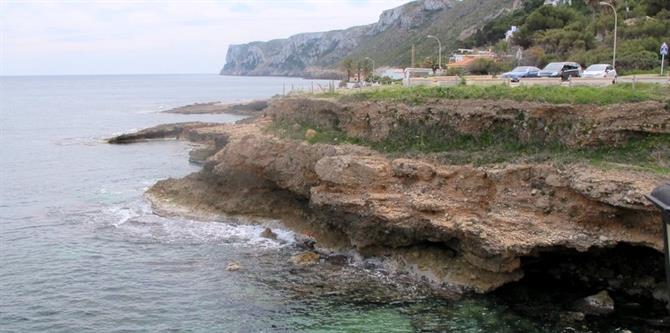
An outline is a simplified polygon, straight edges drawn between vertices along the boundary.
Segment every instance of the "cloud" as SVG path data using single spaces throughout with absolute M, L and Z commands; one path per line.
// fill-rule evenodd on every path
M 106 1 L 20 1 L 2 0 L 0 4 L 0 75 L 45 74 L 127 73 L 216 72 L 223 64 L 228 45 L 260 40 L 284 38 L 297 33 L 338 29 L 375 22 L 382 11 L 399 5 L 408 0 L 348 0 L 228 1 L 197 0 L 193 1 L 130 1 L 126 0 Z

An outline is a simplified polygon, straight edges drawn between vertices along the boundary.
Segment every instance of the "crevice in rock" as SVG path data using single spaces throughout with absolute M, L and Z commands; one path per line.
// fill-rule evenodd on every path
M 510 283 L 496 290 L 493 295 L 508 302 L 517 311 L 540 318 L 551 316 L 550 320 L 564 320 L 567 313 L 569 317 L 583 317 L 591 321 L 603 320 L 632 322 L 659 327 L 670 327 L 670 323 L 666 322 L 668 313 L 666 308 L 668 291 L 665 282 L 663 254 L 647 247 L 620 244 L 610 248 L 594 248 L 585 252 L 559 247 L 539 251 L 533 256 L 523 257 L 521 261 L 524 277 L 519 281 Z M 585 298 L 605 292 L 614 301 L 614 311 L 607 314 L 589 313 L 579 306 Z

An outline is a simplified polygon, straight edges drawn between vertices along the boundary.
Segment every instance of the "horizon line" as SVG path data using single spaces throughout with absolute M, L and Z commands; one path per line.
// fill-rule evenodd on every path
M 10 74 L 8 75 L 4 74 L 0 74 L 0 77 L 27 77 L 64 76 L 114 76 L 153 75 L 221 75 L 216 72 L 176 72 L 174 73 L 93 73 L 71 74 Z

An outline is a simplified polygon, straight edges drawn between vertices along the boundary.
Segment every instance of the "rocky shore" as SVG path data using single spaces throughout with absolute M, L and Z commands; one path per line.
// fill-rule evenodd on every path
M 465 136 L 478 138 L 494 131 L 521 145 L 558 145 L 577 152 L 596 147 L 622 147 L 633 140 L 670 135 L 670 114 L 659 101 L 599 107 L 492 101 L 436 101 L 419 105 L 378 102 L 346 102 L 319 98 L 291 97 L 271 100 L 254 119 L 234 124 L 185 123 L 162 126 L 111 139 L 110 143 L 129 143 L 146 139 L 177 138 L 202 144 L 206 147 L 193 152 L 191 159 L 204 165 L 202 170 L 184 178 L 161 180 L 146 192 L 157 210 L 199 214 L 229 214 L 281 218 L 287 226 L 315 240 L 317 250 L 354 251 L 363 257 L 381 257 L 398 270 L 406 272 L 448 294 L 504 292 L 504 287 L 519 281 L 534 285 L 541 281 L 550 289 L 560 285 L 582 296 L 566 301 L 575 312 L 590 315 L 610 314 L 610 293 L 616 302 L 642 302 L 648 307 L 662 308 L 668 300 L 664 280 L 660 215 L 643 197 L 655 186 L 670 179 L 664 169 L 657 171 L 625 165 L 600 166 L 578 160 L 560 161 L 525 157 L 501 162 L 478 164 L 456 162 L 449 153 L 384 153 L 372 148 L 397 136 L 437 129 L 456 140 Z M 348 140 L 337 144 L 338 137 L 326 143 L 311 139 L 324 133 L 337 133 Z M 654 150 L 662 166 L 669 150 Z
M 163 111 L 164 113 L 187 114 L 218 114 L 223 113 L 241 115 L 252 115 L 267 108 L 269 102 L 265 100 L 254 100 L 250 101 L 237 103 L 223 103 L 219 102 L 197 103 L 179 107 Z

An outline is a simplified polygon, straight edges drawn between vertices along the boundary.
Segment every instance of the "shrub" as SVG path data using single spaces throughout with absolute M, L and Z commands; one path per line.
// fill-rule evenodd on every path
M 465 70 L 461 67 L 448 67 L 447 70 L 447 75 L 450 76 L 461 76 L 465 74 Z
M 483 74 L 481 75 L 490 74 L 496 74 L 500 72 L 500 67 L 498 63 L 491 59 L 481 58 L 475 60 L 469 65 L 467 69 L 469 73 L 474 74 Z
M 658 57 L 654 52 L 646 51 L 639 51 L 625 54 L 619 57 L 617 61 L 617 67 L 623 70 L 632 69 L 653 69 L 659 63 Z

